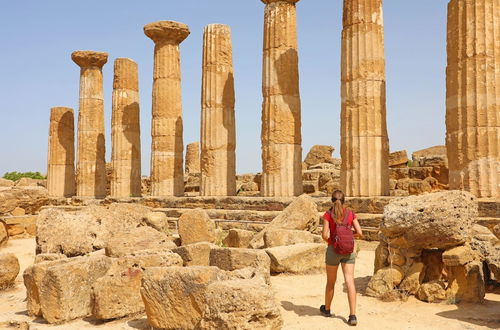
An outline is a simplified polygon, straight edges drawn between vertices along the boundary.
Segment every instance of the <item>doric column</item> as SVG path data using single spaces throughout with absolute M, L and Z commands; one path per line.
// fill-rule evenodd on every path
M 296 3 L 300 0 L 260 0 L 265 3 L 263 61 L 262 91 L 263 95 L 261 140 L 262 144 L 262 162 L 263 166 L 261 195 L 266 196 L 294 196 L 302 194 L 302 188 L 301 107 L 299 91 L 299 80 L 296 23 Z
M 80 80 L 80 90 L 78 124 L 77 174 L 76 178 L 77 188 L 77 196 L 83 197 L 102 198 L 106 197 L 106 175 L 105 158 L 104 113 L 103 81 L 102 70 L 103 65 L 107 62 L 108 54 L 103 52 L 87 51 L 76 51 L 72 53 L 72 60 L 81 67 Z
M 382 0 L 344 0 L 341 63 L 341 156 L 342 160 L 341 173 L 341 187 L 348 196 L 373 196 L 389 194 L 388 162 L 389 148 L 386 120 L 386 94 L 385 71 L 383 16 L 382 9 Z
M 186 151 L 185 170 L 186 174 L 191 174 L 200 173 L 200 146 L 199 142 L 195 142 L 188 144 L 186 147 Z
M 447 79 L 446 125 L 447 129 L 446 139 L 449 167 L 449 189 L 461 189 L 469 191 L 479 197 L 500 197 L 500 0 L 451 0 L 448 5 L 447 52 L 448 56 Z
M 111 187 L 111 196 L 116 197 L 134 197 L 141 196 L 141 157 L 140 134 L 140 113 L 138 87 L 138 68 L 136 63 L 130 59 L 124 58 L 117 58 L 114 63 L 114 73 L 112 103 L 112 164 Z
M 75 195 L 74 142 L 74 118 L 73 109 L 64 107 L 56 107 L 51 108 L 49 133 L 48 154 L 47 188 L 50 197 L 70 197 Z
M 168 21 L 160 21 L 144 25 L 144 33 L 155 42 L 154 57 L 153 87 L 152 100 L 152 126 L 151 175 L 151 196 L 182 196 L 184 192 L 183 149 L 183 131 L 182 114 L 180 57 L 179 44 L 190 34 L 189 29 L 185 24 Z
M 204 32 L 202 78 L 201 146 L 201 157 L 200 161 L 201 177 L 200 196 L 230 196 L 236 194 L 235 145 L 235 116 L 234 75 L 232 57 L 231 31 L 228 25 L 212 24 L 205 27 Z

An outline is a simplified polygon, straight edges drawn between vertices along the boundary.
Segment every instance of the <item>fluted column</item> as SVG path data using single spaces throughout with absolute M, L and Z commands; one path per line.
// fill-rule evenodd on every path
M 138 68 L 136 63 L 130 59 L 124 58 L 117 58 L 114 63 L 114 73 L 112 103 L 112 164 L 111 187 L 111 196 L 116 197 L 134 197 L 141 196 L 141 158 L 140 135 L 140 113 L 138 87 Z
M 342 160 L 341 173 L 341 187 L 348 196 L 373 196 L 389 194 L 388 162 L 389 148 L 386 120 L 386 93 L 385 70 L 383 15 L 382 6 L 382 0 L 344 0 L 341 63 L 341 156 Z
M 263 95 L 261 140 L 262 144 L 262 161 L 263 167 L 261 195 L 266 196 L 296 196 L 302 193 L 302 187 L 301 106 L 299 90 L 299 80 L 296 23 L 296 3 L 300 0 L 260 0 L 265 3 L 263 59 L 262 88 Z
M 167 21 L 160 21 L 144 25 L 144 33 L 155 42 L 154 57 L 152 105 L 152 120 L 151 181 L 151 196 L 182 196 L 184 192 L 183 147 L 183 131 L 182 114 L 180 57 L 179 45 L 190 33 L 188 27 L 182 23 Z
M 447 129 L 446 139 L 449 167 L 449 189 L 461 189 L 469 191 L 479 197 L 500 197 L 500 0 L 451 0 L 448 5 L 447 52 L 448 56 L 447 79 L 446 125 Z
M 186 146 L 186 151 L 185 170 L 186 174 L 191 174 L 200 173 L 200 143 L 198 142 L 194 142 L 189 144 Z
M 81 67 L 80 80 L 80 90 L 78 124 L 77 174 L 76 178 L 77 188 L 77 196 L 83 197 L 102 198 L 106 197 L 106 182 L 104 120 L 104 107 L 103 84 L 102 67 L 107 62 L 108 54 L 103 52 L 87 51 L 76 51 L 72 53 L 72 60 Z
M 54 197 L 70 197 L 75 195 L 75 180 L 74 147 L 74 118 L 73 109 L 64 107 L 55 107 L 51 108 L 49 133 L 48 154 L 47 187 L 49 196 Z
M 201 156 L 200 161 L 201 177 L 200 196 L 230 196 L 236 194 L 235 144 L 235 116 L 234 75 L 232 57 L 231 31 L 229 26 L 218 24 L 212 24 L 205 27 L 204 32 L 202 78 L 201 146 Z

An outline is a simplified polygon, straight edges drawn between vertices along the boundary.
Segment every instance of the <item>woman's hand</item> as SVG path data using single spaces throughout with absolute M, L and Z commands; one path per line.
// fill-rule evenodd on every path
M 326 242 L 328 242 L 330 234 L 329 223 L 323 216 L 323 222 L 322 239 Z

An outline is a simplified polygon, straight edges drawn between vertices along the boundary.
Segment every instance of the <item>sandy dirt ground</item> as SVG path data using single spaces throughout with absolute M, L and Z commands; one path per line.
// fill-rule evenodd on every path
M 448 330 L 461 329 L 500 329 L 500 294 L 487 293 L 485 303 L 481 305 L 470 305 L 430 304 L 419 301 L 411 297 L 405 302 L 382 302 L 376 299 L 358 294 L 358 329 L 444 329 Z M 318 308 L 323 302 L 325 278 L 323 274 L 296 276 L 281 275 L 272 278 L 272 285 L 284 319 L 284 329 L 299 330 L 347 329 L 346 318 L 348 314 L 347 296 L 344 291 L 343 276 L 339 273 L 332 310 L 335 316 L 331 318 L 326 318 L 319 315 Z M 144 315 L 137 316 L 105 323 L 96 323 L 92 320 L 77 320 L 61 325 L 50 325 L 40 318 L 34 319 L 26 314 L 25 291 L 22 279 L 22 271 L 34 261 L 35 243 L 34 239 L 9 240 L 8 246 L 2 249 L 0 253 L 11 252 L 18 256 L 21 266 L 21 272 L 16 281 L 16 287 L 0 292 L 0 329 L 17 328 L 16 324 L 28 323 L 31 330 L 42 329 L 150 329 Z M 363 291 L 373 271 L 374 244 L 363 244 L 356 266 L 356 286 Z

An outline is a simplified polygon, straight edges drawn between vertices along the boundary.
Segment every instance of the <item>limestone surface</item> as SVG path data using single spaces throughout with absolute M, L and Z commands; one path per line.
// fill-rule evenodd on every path
M 341 175 L 341 188 L 349 196 L 372 196 L 389 195 L 388 160 L 389 150 L 386 120 L 386 90 L 384 46 L 384 32 L 382 8 L 382 0 L 344 0 L 341 60 L 341 97 L 342 101 L 341 116 L 341 156 L 342 160 Z
M 315 165 L 326 163 L 334 163 L 334 159 L 332 157 L 332 153 L 335 149 L 331 146 L 327 145 L 314 145 L 309 151 L 304 161 L 308 168 Z
M 51 108 L 49 133 L 48 154 L 47 187 L 49 196 L 54 197 L 69 197 L 74 196 L 76 192 L 75 181 L 75 164 L 74 153 L 75 149 L 74 142 L 74 118 L 73 109 L 62 107 Z
M 220 24 L 210 24 L 205 27 L 203 39 L 202 85 L 201 108 L 201 176 L 200 195 L 205 196 L 231 196 L 236 194 L 236 161 L 235 150 L 236 146 L 235 117 L 234 73 L 232 55 L 231 31 L 229 26 Z
M 139 102 L 138 71 L 137 64 L 129 58 L 117 58 L 114 63 L 114 73 L 112 103 L 112 126 L 111 130 L 112 142 L 112 164 L 111 187 L 111 196 L 116 197 L 136 197 L 141 196 L 141 155 L 140 132 L 140 111 Z
M 131 228 L 121 232 L 113 233 L 106 243 L 105 250 L 107 256 L 114 257 L 121 257 L 136 251 L 155 249 L 171 249 L 176 247 L 176 246 L 172 239 L 164 233 L 160 232 L 153 228 L 146 226 L 142 226 L 137 228 Z
M 228 234 L 224 240 L 224 244 L 228 247 L 241 248 L 248 248 L 251 241 L 255 233 L 252 231 L 240 229 L 230 229 L 228 233 Z
M 301 106 L 299 87 L 298 52 L 296 25 L 296 4 L 298 0 L 293 1 L 262 1 L 266 4 L 264 18 L 264 32 L 262 90 L 263 94 L 261 139 L 262 145 L 262 182 L 261 195 L 266 196 L 299 196 L 303 190 L 301 178 L 302 163 Z
M 478 197 L 500 197 L 500 89 L 499 85 L 500 57 L 500 39 L 498 33 L 500 26 L 500 15 L 498 0 L 469 1 L 465 0 L 451 0 L 448 5 L 447 44 L 448 63 L 446 73 L 446 86 L 447 90 L 446 105 L 446 142 L 449 165 L 449 183 L 451 189 L 461 189 L 469 191 Z
M 217 246 L 211 243 L 205 242 L 200 242 L 177 247 L 172 249 L 172 252 L 176 253 L 181 256 L 184 266 L 210 266 L 210 258 L 211 250 L 217 247 Z
M 16 278 L 20 270 L 19 262 L 17 258 L 14 254 L 10 253 L 0 254 L 0 290 L 7 288 L 13 285 Z
M 102 67 L 107 62 L 108 54 L 103 52 L 87 51 L 76 51 L 71 54 L 72 59 L 80 68 L 80 90 L 78 124 L 78 143 L 77 152 L 76 183 L 77 195 L 81 197 L 104 198 L 106 194 L 105 140 L 104 117 L 104 105 L 103 84 Z
M 297 244 L 302 243 L 315 243 L 315 237 L 311 232 L 299 230 L 275 229 L 271 229 L 266 231 L 264 235 L 264 244 L 266 248 L 278 246 L 284 246 Z
M 183 148 L 183 126 L 182 117 L 181 84 L 180 55 L 179 44 L 190 34 L 189 29 L 185 24 L 171 21 L 160 21 L 144 25 L 144 34 L 155 42 L 154 58 L 152 104 L 152 127 L 151 176 L 151 196 L 182 196 L 184 192 Z
M 324 268 L 325 258 L 326 244 L 320 243 L 302 243 L 288 246 L 281 246 L 269 248 L 265 250 L 271 260 L 271 273 L 292 273 L 296 274 L 307 273 L 313 271 L 317 271 Z
M 216 239 L 215 232 L 215 224 L 204 210 L 200 209 L 189 211 L 182 214 L 178 221 L 178 230 L 182 245 L 186 245 L 199 242 L 205 242 L 214 243 Z

